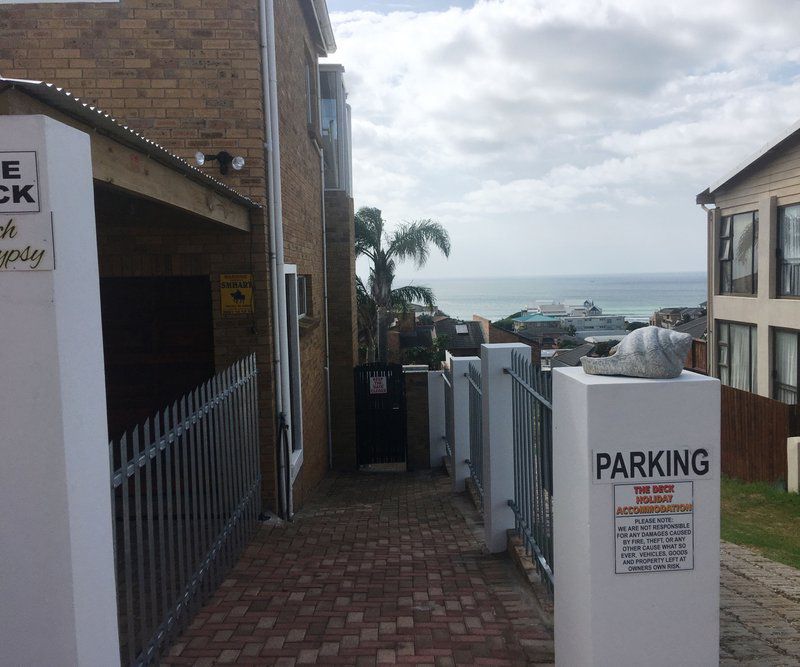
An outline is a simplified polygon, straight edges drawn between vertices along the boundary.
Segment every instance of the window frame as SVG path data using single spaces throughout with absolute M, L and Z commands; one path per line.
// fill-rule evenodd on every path
M 800 385 L 800 330 L 781 327 L 772 327 L 771 330 L 771 375 L 772 385 L 770 397 L 788 405 L 798 405 L 798 401 Z M 778 382 L 777 353 L 777 334 L 780 333 L 790 334 L 794 335 L 797 353 L 795 372 L 796 384 L 794 387 Z M 794 402 L 788 403 L 777 396 L 779 389 L 794 393 Z
M 736 296 L 755 297 L 758 292 L 758 255 L 757 251 L 759 216 L 759 210 L 752 210 L 720 216 L 717 234 L 717 255 L 716 259 L 719 275 L 717 294 L 725 296 Z M 751 286 L 750 291 L 738 292 L 733 289 L 734 280 L 733 276 L 734 256 L 735 252 L 734 243 L 734 218 L 746 215 L 751 215 L 751 247 L 750 270 Z M 726 272 L 727 276 L 728 289 L 725 289 Z M 727 242 L 727 252 L 722 252 Z
M 715 364 L 716 376 L 723 385 L 752 393 L 757 393 L 757 342 L 758 328 L 756 324 L 726 320 L 716 320 Z M 747 374 L 748 382 L 748 388 L 736 387 L 731 384 L 731 371 L 733 370 L 730 329 L 731 325 L 748 328 L 748 360 L 749 366 Z M 723 369 L 727 370 L 727 382 L 723 378 Z M 725 353 L 725 363 L 721 362 L 723 349 Z M 727 334 L 723 338 L 723 332 L 727 327 Z
M 783 299 L 800 299 L 800 286 L 797 293 L 783 293 L 782 287 L 783 283 L 782 277 L 784 262 L 784 257 L 783 248 L 784 244 L 783 223 L 783 216 L 786 209 L 792 208 L 796 208 L 800 209 L 800 201 L 795 203 L 778 206 L 776 213 L 777 228 L 776 235 L 776 243 L 775 256 L 776 260 L 775 275 L 776 280 L 775 291 L 775 297 Z
M 296 265 L 285 264 L 284 269 L 284 280 L 286 292 L 287 325 L 289 357 L 286 361 L 289 367 L 290 379 L 290 395 L 289 399 L 290 413 L 290 438 L 292 451 L 290 459 L 291 481 L 293 483 L 303 465 L 304 455 L 303 420 L 302 367 L 300 349 L 300 337 L 299 330 L 297 270 Z

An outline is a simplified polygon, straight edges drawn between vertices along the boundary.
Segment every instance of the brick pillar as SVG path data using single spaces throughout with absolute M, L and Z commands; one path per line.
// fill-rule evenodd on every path
M 422 368 L 411 366 L 406 366 L 403 373 L 405 386 L 407 423 L 407 470 L 411 471 L 430 468 L 430 446 L 428 396 L 428 371 L 427 366 Z
M 355 284 L 354 215 L 353 200 L 343 191 L 326 191 L 325 197 L 328 257 L 328 299 L 331 397 L 331 421 L 333 452 L 333 467 L 339 469 L 351 469 L 356 467 L 354 381 L 353 369 L 358 359 L 357 317 Z

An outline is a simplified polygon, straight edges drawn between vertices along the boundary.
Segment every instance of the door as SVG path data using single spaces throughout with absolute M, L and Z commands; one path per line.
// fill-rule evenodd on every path
M 404 463 L 406 459 L 406 406 L 402 366 L 398 364 L 369 363 L 355 368 L 357 458 L 359 467 L 376 464 L 393 463 Z

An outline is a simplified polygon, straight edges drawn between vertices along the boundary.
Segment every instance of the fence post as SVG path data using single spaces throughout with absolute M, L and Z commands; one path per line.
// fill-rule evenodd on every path
M 25 188 L 27 202 L 6 202 L 0 209 L 0 225 L 6 228 L 0 240 L 0 252 L 18 256 L 13 267 L 5 263 L 0 272 L 0 337 L 3 342 L 0 412 L 2 460 L 0 467 L 0 601 L 0 663 L 18 664 L 117 665 L 119 657 L 103 350 L 90 140 L 87 134 L 44 116 L 4 116 L 0 118 L 0 156 L 15 182 Z M 18 262 L 26 246 L 40 257 Z
M 444 387 L 443 375 L 442 371 L 428 371 L 428 404 L 429 426 L 430 460 L 430 468 L 440 468 L 446 453 L 444 442 L 446 435 Z
M 787 474 L 787 489 L 789 493 L 796 493 L 800 492 L 800 437 L 789 437 L 787 440 L 787 461 L 788 465 Z
M 465 482 L 470 473 L 466 462 L 469 458 L 470 446 L 469 421 L 469 384 L 466 376 L 470 363 L 475 363 L 481 360 L 477 357 L 454 357 L 447 352 L 447 362 L 452 372 L 452 383 L 453 437 L 454 441 L 451 445 L 452 456 L 453 492 L 463 492 L 466 487 Z
M 483 450 L 484 525 L 486 546 L 492 554 L 507 550 L 507 531 L 514 528 L 514 515 L 508 504 L 514 493 L 513 428 L 512 379 L 504 370 L 511 367 L 512 352 L 522 355 L 527 361 L 531 359 L 531 347 L 521 343 L 481 344 L 481 365 L 483 396 Z

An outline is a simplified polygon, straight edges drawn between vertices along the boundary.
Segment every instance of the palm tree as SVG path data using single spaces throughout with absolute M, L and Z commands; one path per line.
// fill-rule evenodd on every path
M 431 308 L 435 305 L 433 291 L 428 287 L 415 285 L 393 288 L 397 261 L 412 260 L 419 269 L 428 261 L 431 245 L 435 246 L 448 258 L 450 251 L 450 237 L 442 225 L 429 219 L 402 224 L 390 233 L 385 230 L 385 223 L 379 209 L 371 207 L 361 207 L 354 217 L 356 256 L 366 256 L 371 262 L 368 284 L 368 290 L 361 284 L 362 296 L 369 296 L 374 304 L 377 333 L 372 340 L 377 344 L 377 358 L 382 361 L 386 360 L 387 331 L 391 314 L 398 310 L 405 311 L 409 304 L 416 300 Z

